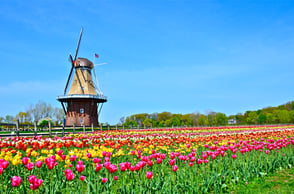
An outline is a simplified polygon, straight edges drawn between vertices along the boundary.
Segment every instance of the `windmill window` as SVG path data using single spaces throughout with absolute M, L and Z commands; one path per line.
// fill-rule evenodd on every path
M 84 108 L 81 108 L 80 111 L 81 114 L 85 113 L 84 112 Z
M 74 80 L 74 84 L 78 83 L 77 82 L 77 80 Z

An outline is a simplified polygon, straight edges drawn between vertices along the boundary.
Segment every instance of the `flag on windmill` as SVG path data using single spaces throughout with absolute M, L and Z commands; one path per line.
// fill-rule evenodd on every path
M 95 58 L 99 58 L 99 54 L 95 53 L 94 57 L 95 55 Z

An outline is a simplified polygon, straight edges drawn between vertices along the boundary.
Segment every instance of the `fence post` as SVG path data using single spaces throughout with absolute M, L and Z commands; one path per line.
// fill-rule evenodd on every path
M 123 131 L 124 129 L 124 124 L 123 126 Z
M 102 130 L 102 123 L 100 126 L 101 132 Z
M 94 132 L 94 126 L 92 122 L 92 132 Z
M 108 132 L 110 128 L 108 124 Z
M 19 120 L 17 118 L 16 123 L 16 135 L 19 136 Z
M 65 134 L 65 122 L 63 122 L 62 129 L 62 136 L 66 135 Z
M 116 126 L 116 131 L 118 128 L 116 124 Z
M 52 131 L 50 119 L 48 123 L 49 125 L 49 136 L 52 136 Z
M 83 133 L 85 133 L 85 124 L 83 122 Z
M 34 133 L 36 137 L 37 135 L 37 121 L 34 121 Z
M 73 132 L 75 135 L 75 123 L 73 123 Z

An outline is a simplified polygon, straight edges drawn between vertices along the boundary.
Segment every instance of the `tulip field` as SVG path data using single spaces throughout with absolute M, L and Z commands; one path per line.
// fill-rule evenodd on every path
M 85 134 L 81 133 L 68 135 L 63 137 L 18 137 L 0 138 L 0 187 L 1 193 L 226 193 L 231 192 L 234 185 L 239 184 L 250 184 L 250 181 L 258 177 L 263 177 L 280 169 L 291 168 L 294 164 L 294 125 L 280 126 L 266 126 L 203 127 L 159 129 L 100 131 Z

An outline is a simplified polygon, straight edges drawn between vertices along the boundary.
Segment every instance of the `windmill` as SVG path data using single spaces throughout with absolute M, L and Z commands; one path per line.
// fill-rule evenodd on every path
M 65 125 L 77 125 L 75 126 L 83 125 L 88 126 L 92 125 L 97 126 L 98 124 L 98 120 L 103 104 L 103 103 L 107 102 L 107 98 L 104 95 L 99 86 L 93 62 L 85 58 L 77 57 L 83 31 L 82 27 L 80 34 L 76 51 L 74 57 L 74 59 L 70 53 L 69 60 L 70 58 L 71 68 L 66 84 L 63 95 L 57 97 L 57 100 L 60 101 L 64 111 L 66 115 L 66 121 Z M 93 72 L 95 79 L 92 76 L 92 72 Z

